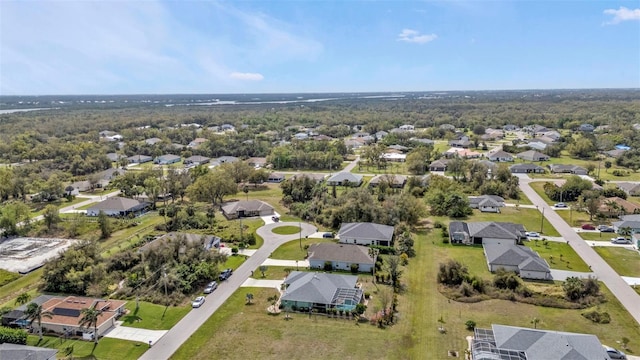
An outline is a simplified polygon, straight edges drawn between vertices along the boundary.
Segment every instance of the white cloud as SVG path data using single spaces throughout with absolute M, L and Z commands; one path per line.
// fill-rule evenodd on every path
M 624 21 L 640 20 L 640 8 L 636 9 L 630 9 L 621 6 L 618 10 L 612 9 L 606 9 L 603 13 L 607 15 L 612 15 L 613 17 L 610 21 L 603 23 L 606 25 L 611 25 L 618 24 Z
M 422 44 L 430 42 L 438 38 L 436 34 L 420 34 L 420 32 L 416 30 L 408 29 L 403 29 L 401 33 L 398 36 L 397 41 L 401 41 L 405 42 Z
M 263 75 L 259 73 L 248 73 L 236 72 L 232 72 L 232 73 L 228 75 L 233 79 L 239 80 L 256 81 L 260 81 L 264 79 Z

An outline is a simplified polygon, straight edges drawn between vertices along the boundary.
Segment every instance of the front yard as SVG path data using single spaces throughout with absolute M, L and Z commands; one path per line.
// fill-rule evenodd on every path
M 619 247 L 594 247 L 593 249 L 621 276 L 636 277 L 640 277 L 640 255 L 637 250 L 632 250 Z

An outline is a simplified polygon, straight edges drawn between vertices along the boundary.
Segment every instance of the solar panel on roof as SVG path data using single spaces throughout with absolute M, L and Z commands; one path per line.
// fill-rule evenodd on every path
M 55 315 L 65 316 L 72 317 L 76 317 L 80 316 L 81 312 L 79 309 L 58 308 L 57 307 L 53 309 L 52 313 Z

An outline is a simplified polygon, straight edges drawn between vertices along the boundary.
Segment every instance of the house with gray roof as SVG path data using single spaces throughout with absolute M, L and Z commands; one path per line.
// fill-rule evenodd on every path
M 381 224 L 366 222 L 361 222 L 357 223 L 343 223 L 340 228 L 337 237 L 340 243 L 363 245 L 367 246 L 371 245 L 388 246 L 392 246 L 394 232 L 394 228 L 395 227 Z
M 605 151 L 604 154 L 610 157 L 617 158 L 623 155 L 627 150 L 617 149 L 612 149 L 614 150 Z
M 263 216 L 273 215 L 275 212 L 273 207 L 267 203 L 259 200 L 239 200 L 241 201 L 230 202 L 222 205 L 221 209 L 224 216 L 228 219 L 232 219 Z
M 115 197 L 110 197 L 103 201 L 87 209 L 86 214 L 89 216 L 98 216 L 101 211 L 109 216 L 128 216 L 132 214 L 134 215 L 143 213 L 151 204 L 150 203 L 128 198 L 113 196 Z
M 520 148 L 528 148 L 536 150 L 542 151 L 546 149 L 548 145 L 544 141 L 537 139 L 533 139 L 535 140 L 530 140 L 526 143 L 518 144 L 517 147 Z
M 450 147 L 461 148 L 470 148 L 473 143 L 465 136 L 460 139 L 456 140 L 451 140 L 447 143 Z
M 516 157 L 518 158 L 527 161 L 547 161 L 551 158 L 547 155 L 534 150 L 530 150 L 517 154 Z
M 331 185 L 344 186 L 358 187 L 362 184 L 363 180 L 363 176 L 359 174 L 355 174 L 350 172 L 338 172 L 332 176 L 327 179 L 327 184 L 331 186 Z
M 520 164 L 515 164 L 509 167 L 511 173 L 545 173 L 545 168 L 538 165 L 537 165 L 529 163 L 522 163 Z
M 182 160 L 180 156 L 175 155 L 171 154 L 167 154 L 156 157 L 153 162 L 160 165 L 167 165 L 180 162 Z
M 140 164 L 153 161 L 153 157 L 145 155 L 135 155 L 127 158 L 128 163 L 131 164 Z
M 478 209 L 482 212 L 488 212 L 499 213 L 501 207 L 504 207 L 504 200 L 502 197 L 495 195 L 483 195 L 479 196 L 470 196 L 469 199 L 470 207 L 473 209 Z
M 618 188 L 624 191 L 627 195 L 632 196 L 640 196 L 640 183 L 634 182 L 622 182 L 617 184 Z
M 217 159 L 217 160 L 220 164 L 225 163 L 231 163 L 239 161 L 240 159 L 234 156 L 222 156 L 218 158 Z
M 151 138 L 149 138 L 144 140 L 147 145 L 154 145 L 158 143 L 162 142 L 162 139 L 155 137 Z
M 581 360 L 606 360 L 610 359 L 600 341 L 595 335 L 526 328 L 493 324 L 491 329 L 475 328 L 471 346 L 471 358 L 475 360 L 548 360 L 552 359 Z
M 116 162 L 123 158 L 127 157 L 121 154 L 113 153 L 107 153 L 106 155 L 109 160 L 113 162 Z
M 464 222 L 454 221 L 449 223 L 449 234 L 451 243 L 456 244 L 477 244 L 500 243 L 517 244 L 526 238 L 526 230 L 522 224 L 506 222 Z
M 285 289 L 280 299 L 281 304 L 285 307 L 290 307 L 294 310 L 307 312 L 313 309 L 321 312 L 325 312 L 329 309 L 337 309 L 351 311 L 360 303 L 364 300 L 363 291 L 357 285 L 358 277 L 353 275 L 330 274 L 326 273 L 292 271 L 287 277 L 284 282 Z
M 627 227 L 631 229 L 632 234 L 640 233 L 640 214 L 636 214 L 632 215 L 624 215 L 620 217 L 621 221 L 613 222 L 612 224 L 615 231 L 617 232 L 621 229 Z
M 587 175 L 588 173 L 587 169 L 583 167 L 575 165 L 555 164 L 549 164 L 548 166 L 552 174 L 553 173 L 565 173 L 577 175 Z
M 186 166 L 196 166 L 205 164 L 209 163 L 211 159 L 209 157 L 197 155 L 193 155 L 193 156 L 186 158 L 183 163 Z
M 403 188 L 407 181 L 407 177 L 403 175 L 389 174 L 385 174 L 383 175 L 378 175 L 372 178 L 369 182 L 369 187 L 375 187 L 379 186 L 381 182 L 385 182 L 392 188 Z
M 2 343 L 0 346 L 0 359 L 5 360 L 56 360 L 57 356 L 58 350 L 53 348 L 41 347 L 24 345 L 7 343 Z
M 350 271 L 353 264 L 357 265 L 359 272 L 371 273 L 375 262 L 373 257 L 369 255 L 370 248 L 357 245 L 326 243 L 319 243 L 310 245 L 307 251 L 309 264 L 310 268 L 323 270 L 326 262 L 330 262 L 334 270 L 341 270 Z
M 547 262 L 536 252 L 526 246 L 503 243 L 488 243 L 483 245 L 484 252 L 489 271 L 494 272 L 500 269 L 517 273 L 522 279 L 551 280 L 550 268 Z
M 275 172 L 269 174 L 267 181 L 271 183 L 279 183 L 285 180 L 285 175 L 281 173 Z
M 441 159 L 433 161 L 430 165 L 429 163 L 428 170 L 431 171 L 437 171 L 439 172 L 446 171 L 448 159 Z
M 492 153 L 487 154 L 486 156 L 488 160 L 496 162 L 512 162 L 515 160 L 514 159 L 513 155 L 509 153 L 502 150 L 499 150 Z

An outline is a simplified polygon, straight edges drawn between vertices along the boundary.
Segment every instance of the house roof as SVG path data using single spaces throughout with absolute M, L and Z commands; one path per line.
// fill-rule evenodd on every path
M 489 160 L 484 159 L 482 160 L 476 160 L 477 162 L 486 166 L 489 170 L 493 170 L 497 168 L 498 164 L 495 163 Z
M 270 209 L 273 210 L 273 207 L 267 203 L 259 200 L 241 200 L 239 201 L 227 203 L 221 207 L 223 212 L 227 214 L 236 213 L 239 211 L 261 212 L 261 211 Z
M 482 195 L 480 196 L 470 196 L 469 199 L 470 204 L 476 204 L 480 206 L 500 207 L 504 207 L 504 200 L 502 197 L 495 195 Z
M 495 345 L 498 349 L 506 349 L 524 352 L 526 360 L 546 360 L 550 359 L 579 360 L 604 360 L 609 358 L 596 335 L 563 332 L 498 325 L 494 324 L 492 327 Z
M 0 346 L 0 359 L 5 360 L 55 360 L 58 350 L 50 348 L 23 345 L 7 343 L 2 343 Z
M 524 236 L 525 230 L 524 226 L 522 224 L 518 224 L 506 222 L 469 222 L 467 224 L 469 231 L 469 235 L 473 237 L 490 238 L 517 240 Z
M 548 166 L 552 172 L 582 172 L 587 173 L 587 170 L 583 167 L 575 165 L 557 164 L 549 164 Z
M 374 185 L 378 184 L 383 181 L 387 181 L 393 184 L 400 185 L 404 184 L 407 180 L 407 177 L 403 175 L 389 174 L 384 174 L 382 175 L 378 175 L 372 178 L 369 183 Z
M 135 155 L 127 158 L 130 162 L 138 162 L 138 163 L 146 161 L 151 161 L 153 158 L 151 156 L 143 155 Z
M 617 158 L 618 157 L 619 157 L 627 151 L 628 150 L 619 149 L 615 149 L 613 150 L 605 151 L 605 154 L 611 157 Z
M 373 239 L 391 241 L 393 237 L 394 227 L 386 225 L 374 223 L 360 222 L 358 223 L 343 223 L 340 228 L 338 235 L 339 238 L 346 237 L 350 238 Z
M 631 192 L 636 192 L 640 191 L 640 183 L 626 182 L 622 182 L 617 184 L 618 188 L 619 188 L 628 193 Z
M 632 214 L 639 210 L 640 210 L 640 205 L 634 203 L 624 199 L 617 197 L 610 197 L 604 199 L 601 203 L 599 210 L 601 212 L 606 213 L 610 211 L 607 203 L 613 202 L 626 213 Z M 616 212 L 616 209 L 611 212 Z
M 330 182 L 339 182 L 341 183 L 345 181 L 349 181 L 351 183 L 360 183 L 362 180 L 363 176 L 359 174 L 354 174 L 350 172 L 339 172 L 330 177 L 327 181 Z
M 190 162 L 192 163 L 197 162 L 199 163 L 208 161 L 211 159 L 208 157 L 198 155 L 194 155 L 185 159 L 185 162 Z
M 69 296 L 65 298 L 61 297 L 54 297 L 42 304 L 43 311 L 49 311 L 53 313 L 52 318 L 42 318 L 42 324 L 54 324 L 74 326 L 78 326 L 80 318 L 82 317 L 81 312 L 82 309 L 94 307 L 104 311 L 99 317 L 97 326 L 99 327 L 105 322 L 116 315 L 115 311 L 125 305 L 127 301 L 119 300 L 107 300 L 83 297 Z
M 232 156 L 222 156 L 216 159 L 221 163 L 230 163 L 235 162 L 240 160 L 239 158 Z
M 363 246 L 342 244 L 326 243 L 317 243 L 309 246 L 308 251 L 309 256 L 308 257 L 309 260 L 330 261 L 355 263 L 360 264 L 373 264 L 374 262 L 373 258 L 369 254 L 369 248 Z
M 268 178 L 271 179 L 284 179 L 285 177 L 285 175 L 281 173 L 275 172 L 273 172 L 269 174 Z
M 165 154 L 158 157 L 157 158 L 158 161 L 168 161 L 172 160 L 181 159 L 181 157 L 177 155 L 169 154 Z
M 486 256 L 489 264 L 497 266 L 503 265 L 506 266 L 518 266 L 521 270 L 550 272 L 549 266 L 544 259 L 539 256 L 538 253 L 525 246 L 509 244 L 490 243 L 483 245 Z
M 250 164 L 259 165 L 263 165 L 267 163 L 266 158 L 267 157 L 251 157 L 246 160 L 247 163 Z
M 358 290 L 362 295 L 362 290 L 355 288 L 358 277 L 351 275 L 345 275 L 309 272 L 292 271 L 284 282 L 288 286 L 282 295 L 281 300 L 288 301 L 297 301 L 324 304 L 332 304 L 336 293 L 341 289 Z
M 165 234 L 146 244 L 139 249 L 140 252 L 142 252 L 159 247 L 163 244 L 183 238 L 190 243 L 201 243 L 206 250 L 210 250 L 215 244 L 221 240 L 219 237 L 212 235 L 195 234 L 191 233 L 173 232 Z
M 140 207 L 145 205 L 147 203 L 134 199 L 113 196 L 115 197 L 110 197 L 103 201 L 87 209 L 87 211 L 120 211 L 120 212 L 136 210 Z
M 544 168 L 538 165 L 533 164 L 529 163 L 523 163 L 519 164 L 515 164 L 509 167 L 512 172 L 515 169 L 520 169 L 533 170 L 540 171 L 540 170 L 544 171 Z
M 513 158 L 513 155 L 509 153 L 502 150 L 499 150 L 495 152 L 488 155 L 487 154 L 487 158 L 491 159 L 494 158 Z
M 532 161 L 537 161 L 537 159 L 544 158 L 548 160 L 549 156 L 534 150 L 527 150 L 529 151 L 522 152 L 517 154 L 516 156 L 521 159 Z
M 446 168 L 448 160 L 444 159 L 439 159 L 441 160 L 436 160 L 429 164 L 429 168 L 434 168 L 432 167 L 438 168 L 442 167 Z

